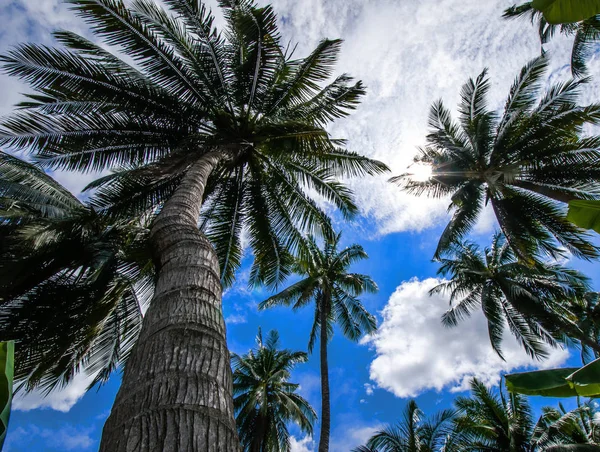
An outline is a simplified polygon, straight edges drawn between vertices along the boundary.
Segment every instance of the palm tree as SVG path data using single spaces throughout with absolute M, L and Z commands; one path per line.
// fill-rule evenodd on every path
M 590 292 L 581 297 L 568 300 L 567 308 L 573 313 L 573 319 L 577 326 L 589 339 L 595 343 L 600 343 L 600 294 L 596 292 Z M 581 345 L 581 358 L 583 363 L 586 364 L 596 359 L 600 358 L 600 351 L 594 349 L 583 343 Z
M 289 382 L 290 374 L 296 364 L 308 361 L 307 353 L 287 350 L 279 350 L 279 334 L 274 330 L 270 332 L 265 343 L 260 330 L 256 339 L 257 349 L 240 356 L 232 353 L 234 401 L 238 429 L 244 452 L 287 452 L 291 449 L 287 422 L 294 422 L 307 434 L 312 435 L 316 413 L 307 401 L 295 392 L 300 385 Z
M 360 245 L 352 245 L 340 251 L 338 250 L 341 234 L 337 234 L 332 238 L 325 240 L 324 248 L 320 249 L 312 236 L 307 239 L 307 250 L 296 259 L 294 266 L 295 273 L 302 275 L 304 278 L 261 303 L 258 309 L 263 309 L 280 305 L 291 306 L 295 311 L 314 301 L 314 320 L 309 338 L 308 348 L 311 353 L 318 337 L 320 341 L 321 391 L 322 400 L 321 429 L 318 452 L 327 452 L 329 448 L 330 422 L 330 397 L 327 344 L 332 339 L 334 326 L 337 322 L 345 336 L 351 340 L 356 341 L 364 334 L 368 334 L 376 330 L 376 320 L 363 306 L 358 297 L 364 293 L 375 293 L 378 289 L 376 284 L 369 276 L 349 272 L 349 267 L 355 262 L 369 257 Z
M 368 440 L 367 445 L 354 449 L 354 452 L 433 452 L 447 450 L 448 443 L 452 441 L 454 435 L 452 423 L 455 414 L 454 410 L 443 410 L 430 419 L 426 419 L 414 400 L 410 400 L 406 406 L 401 420 L 395 425 L 387 427 L 377 432 Z
M 496 233 L 490 246 L 482 252 L 475 243 L 453 244 L 451 257 L 440 259 L 441 265 L 438 274 L 450 277 L 432 289 L 431 293 L 446 292 L 450 294 L 451 307 L 444 315 L 442 320 L 445 326 L 454 326 L 476 309 L 481 308 L 487 321 L 490 340 L 493 349 L 502 357 L 501 346 L 504 330 L 508 328 L 528 354 L 534 357 L 544 357 L 548 354 L 543 342 L 556 346 L 557 341 L 576 340 L 599 351 L 600 346 L 579 328 L 565 300 L 582 298 L 589 289 L 587 278 L 578 272 L 553 263 L 538 263 L 532 267 L 518 261 L 502 234 Z
M 39 386 L 48 391 L 71 380 L 83 365 L 95 378 L 91 385 L 107 380 L 111 373 L 125 362 L 141 328 L 142 306 L 151 293 L 154 274 L 150 256 L 146 249 L 148 231 L 141 222 L 113 222 L 99 215 L 36 166 L 0 151 L 0 332 L 0 341 L 17 340 L 15 377 L 29 389 Z
M 578 404 L 578 407 L 568 412 L 561 403 L 558 408 L 550 407 L 544 407 L 541 415 L 534 429 L 532 436 L 532 443 L 540 450 L 554 450 L 561 451 L 560 447 L 571 446 L 570 450 L 579 450 L 583 451 L 588 450 L 580 446 L 585 445 L 598 447 L 600 444 L 600 429 L 596 418 L 598 411 L 594 403 L 590 401 L 582 404 Z M 576 449 L 573 445 L 579 445 L 581 449 Z
M 472 397 L 459 397 L 454 401 L 458 414 L 454 421 L 456 430 L 460 432 L 456 442 L 458 448 L 456 450 L 464 451 L 515 452 L 533 452 L 534 448 L 531 442 L 534 425 L 532 411 L 525 397 L 512 393 L 508 399 L 503 392 L 496 394 L 475 378 L 471 383 Z
M 160 5 L 150 0 L 134 0 L 126 6 L 123 0 L 67 0 L 102 42 L 116 53 L 71 32 L 54 33 L 63 48 L 50 48 L 33 44 L 19 46 L 2 57 L 4 71 L 29 83 L 36 90 L 17 112 L 2 122 L 0 143 L 32 150 L 37 160 L 48 168 L 85 171 L 111 169 L 116 171 L 95 183 L 94 208 L 115 216 L 135 217 L 142 212 L 157 212 L 149 235 L 157 274 L 155 295 L 144 318 L 142 331 L 125 369 L 120 391 L 104 428 L 100 451 L 144 451 L 160 447 L 166 450 L 236 450 L 239 446 L 235 425 L 231 375 L 221 305 L 222 285 L 230 284 L 242 258 L 241 233 L 246 230 L 255 260 L 250 282 L 279 285 L 289 273 L 290 252 L 303 247 L 305 232 L 327 233 L 331 228 L 328 218 L 307 193 L 310 189 L 336 204 L 346 218 L 358 211 L 347 188 L 337 179 L 386 171 L 385 165 L 344 150 L 342 141 L 331 139 L 325 126 L 355 108 L 364 93 L 363 85 L 344 74 L 325 87 L 320 86 L 330 78 L 342 42 L 324 39 L 308 57 L 295 60 L 281 42 L 272 6 L 257 7 L 252 0 L 219 0 L 225 20 L 225 34 L 215 29 L 213 16 L 200 0 L 164 0 Z
M 519 5 L 514 5 L 506 9 L 503 17 L 510 18 L 529 17 L 532 23 L 537 25 L 542 46 L 547 43 L 554 36 L 557 31 L 568 36 L 574 36 L 574 40 L 571 55 L 571 69 L 574 76 L 580 77 L 585 75 L 587 71 L 586 62 L 593 53 L 595 48 L 600 40 L 600 15 L 594 16 L 580 22 L 559 24 L 551 24 L 546 21 L 541 11 L 538 10 L 533 7 L 533 2 L 529 1 Z
M 518 257 L 531 263 L 536 252 L 540 251 L 553 256 L 561 255 L 564 247 L 578 257 L 590 259 L 599 257 L 599 250 L 591 244 L 587 233 L 566 220 L 564 204 L 574 199 L 600 199 L 600 136 L 580 137 L 585 124 L 597 124 L 600 120 L 600 105 L 581 107 L 575 103 L 578 88 L 584 81 L 570 81 L 553 85 L 538 101 L 538 94 L 549 62 L 543 55 L 526 65 L 512 87 L 503 114 L 499 117 L 486 106 L 486 95 L 490 85 L 485 71 L 463 86 L 461 96 L 459 124 L 455 123 L 441 101 L 434 104 L 430 114 L 431 133 L 427 137 L 427 143 L 415 160 L 432 166 L 432 177 L 427 181 L 412 180 L 409 173 L 391 179 L 396 182 L 404 181 L 407 190 L 418 195 L 425 193 L 437 197 L 452 195 L 450 207 L 454 214 L 441 236 L 435 255 L 439 258 L 454 242 L 463 238 L 473 226 L 485 204 L 491 204 L 502 231 Z

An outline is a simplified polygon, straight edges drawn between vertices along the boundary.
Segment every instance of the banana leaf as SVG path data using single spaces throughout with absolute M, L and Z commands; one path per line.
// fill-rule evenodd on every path
M 14 370 L 14 342 L 0 342 L 0 428 L 0 452 L 2 449 L 8 426 L 12 397 Z
M 510 374 L 505 376 L 506 385 L 509 392 L 517 393 L 527 395 L 536 395 L 548 397 L 571 397 L 575 396 L 594 397 L 600 397 L 600 359 L 598 359 L 581 368 L 562 368 Z
M 542 12 L 547 22 L 551 24 L 558 24 L 579 22 L 594 16 L 600 13 L 600 0 L 532 0 L 532 7 Z
M 584 229 L 592 229 L 600 234 L 600 201 L 574 200 L 569 203 L 569 208 L 567 218 L 567 220 Z

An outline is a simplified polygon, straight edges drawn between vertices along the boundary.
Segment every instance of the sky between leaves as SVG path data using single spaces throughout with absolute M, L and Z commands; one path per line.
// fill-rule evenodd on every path
M 363 214 L 352 224 L 335 223 L 344 232 L 343 245 L 360 242 L 372 258 L 358 265 L 355 270 L 370 274 L 380 286 L 380 294 L 365 297 L 366 308 L 377 314 L 380 332 L 353 345 L 337 333 L 330 346 L 333 421 L 332 452 L 344 452 L 364 442 L 376 429 L 397 419 L 408 397 L 416 397 L 420 406 L 428 413 L 449 406 L 457 393 L 465 390 L 469 379 L 475 375 L 490 384 L 497 384 L 502 373 L 524 367 L 552 367 L 579 360 L 575 351 L 555 350 L 545 363 L 533 362 L 507 337 L 504 363 L 491 351 L 482 317 L 476 316 L 452 330 L 444 329 L 438 320 L 448 305 L 445 296 L 428 297 L 428 291 L 435 283 L 436 266 L 429 261 L 445 220 L 448 201 L 411 197 L 387 182 L 385 177 L 350 181 Z M 540 51 L 536 30 L 526 21 L 502 21 L 501 14 L 514 0 L 419 0 L 272 0 L 284 38 L 298 44 L 296 55 L 304 56 L 324 37 L 345 39 L 338 69 L 364 81 L 369 93 L 357 112 L 330 129 L 335 137 L 348 139 L 348 148 L 386 162 L 397 175 L 407 170 L 418 146 L 424 143 L 429 105 L 440 97 L 454 111 L 462 84 L 488 66 L 492 84 L 489 102 L 499 109 L 518 70 Z M 84 395 L 88 380 L 81 375 L 68 387 L 45 398 L 40 393 L 16 396 L 5 451 L 97 451 L 101 430 L 119 385 L 118 374 L 104 387 Z M 231 351 L 243 353 L 251 347 L 259 324 L 265 331 L 278 328 L 285 348 L 306 349 L 311 318 L 310 310 L 295 314 L 282 309 L 258 313 L 255 306 L 269 294 L 259 290 L 251 292 L 246 288 L 247 274 L 243 269 L 235 286 L 224 295 L 224 307 Z M 49 32 L 60 27 L 87 34 L 84 26 L 57 0 L 1 0 L 0 5 L 0 52 L 19 42 L 33 41 L 51 44 Z M 301 393 L 319 410 L 319 358 L 315 355 L 294 373 L 294 381 L 301 384 Z M 550 82 L 569 77 L 569 40 L 559 36 L 547 48 L 551 56 Z M 27 89 L 17 81 L 0 74 L 0 115 L 7 114 Z M 77 194 L 96 174 L 54 173 L 58 180 Z M 475 229 L 475 239 L 485 245 L 491 238 L 495 219 L 486 211 Z M 314 441 L 293 430 L 292 452 L 314 451 Z M 598 266 L 573 261 L 572 265 L 588 274 L 600 288 Z M 597 80 L 585 87 L 582 102 L 599 101 Z M 600 64 L 595 57 L 590 63 L 591 74 L 600 74 Z M 537 408 L 545 401 L 533 400 Z M 207 1 L 215 10 L 216 0 Z

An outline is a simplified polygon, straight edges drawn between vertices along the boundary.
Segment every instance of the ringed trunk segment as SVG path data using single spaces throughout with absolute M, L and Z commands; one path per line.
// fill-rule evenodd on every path
M 100 448 L 100 452 L 227 452 L 240 450 L 235 421 L 232 394 L 232 376 L 221 302 L 222 291 L 218 258 L 208 239 L 199 231 L 197 223 L 207 179 L 226 152 L 207 154 L 189 168 L 180 185 L 159 214 L 151 231 L 151 241 L 158 272 L 155 294 L 143 321 L 142 331 L 124 370 L 123 380 L 110 415 L 105 424 Z
M 318 452 L 329 452 L 330 428 L 330 393 L 328 371 L 328 352 L 327 348 L 328 344 L 327 318 L 328 308 L 324 299 L 320 315 L 320 330 L 320 351 L 321 383 L 322 406 L 321 419 L 321 428 Z

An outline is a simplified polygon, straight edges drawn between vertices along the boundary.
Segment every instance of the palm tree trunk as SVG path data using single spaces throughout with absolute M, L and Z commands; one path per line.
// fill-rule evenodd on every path
M 320 317 L 320 356 L 321 378 L 321 394 L 322 398 L 321 421 L 321 428 L 318 452 L 329 452 L 330 423 L 330 395 L 328 369 L 328 357 L 327 353 L 328 339 L 328 331 L 327 326 L 328 314 L 327 297 L 323 296 Z
M 218 259 L 212 246 L 197 227 L 205 187 L 208 177 L 221 159 L 227 156 L 227 151 L 209 153 L 190 167 L 173 195 L 165 204 L 151 229 L 151 241 L 158 272 L 155 294 L 144 319 L 141 333 L 125 368 L 123 380 L 110 415 L 105 424 L 100 448 L 100 452 L 207 452 L 227 452 L 240 450 L 236 429 L 232 396 L 232 377 L 221 303 L 222 292 Z

